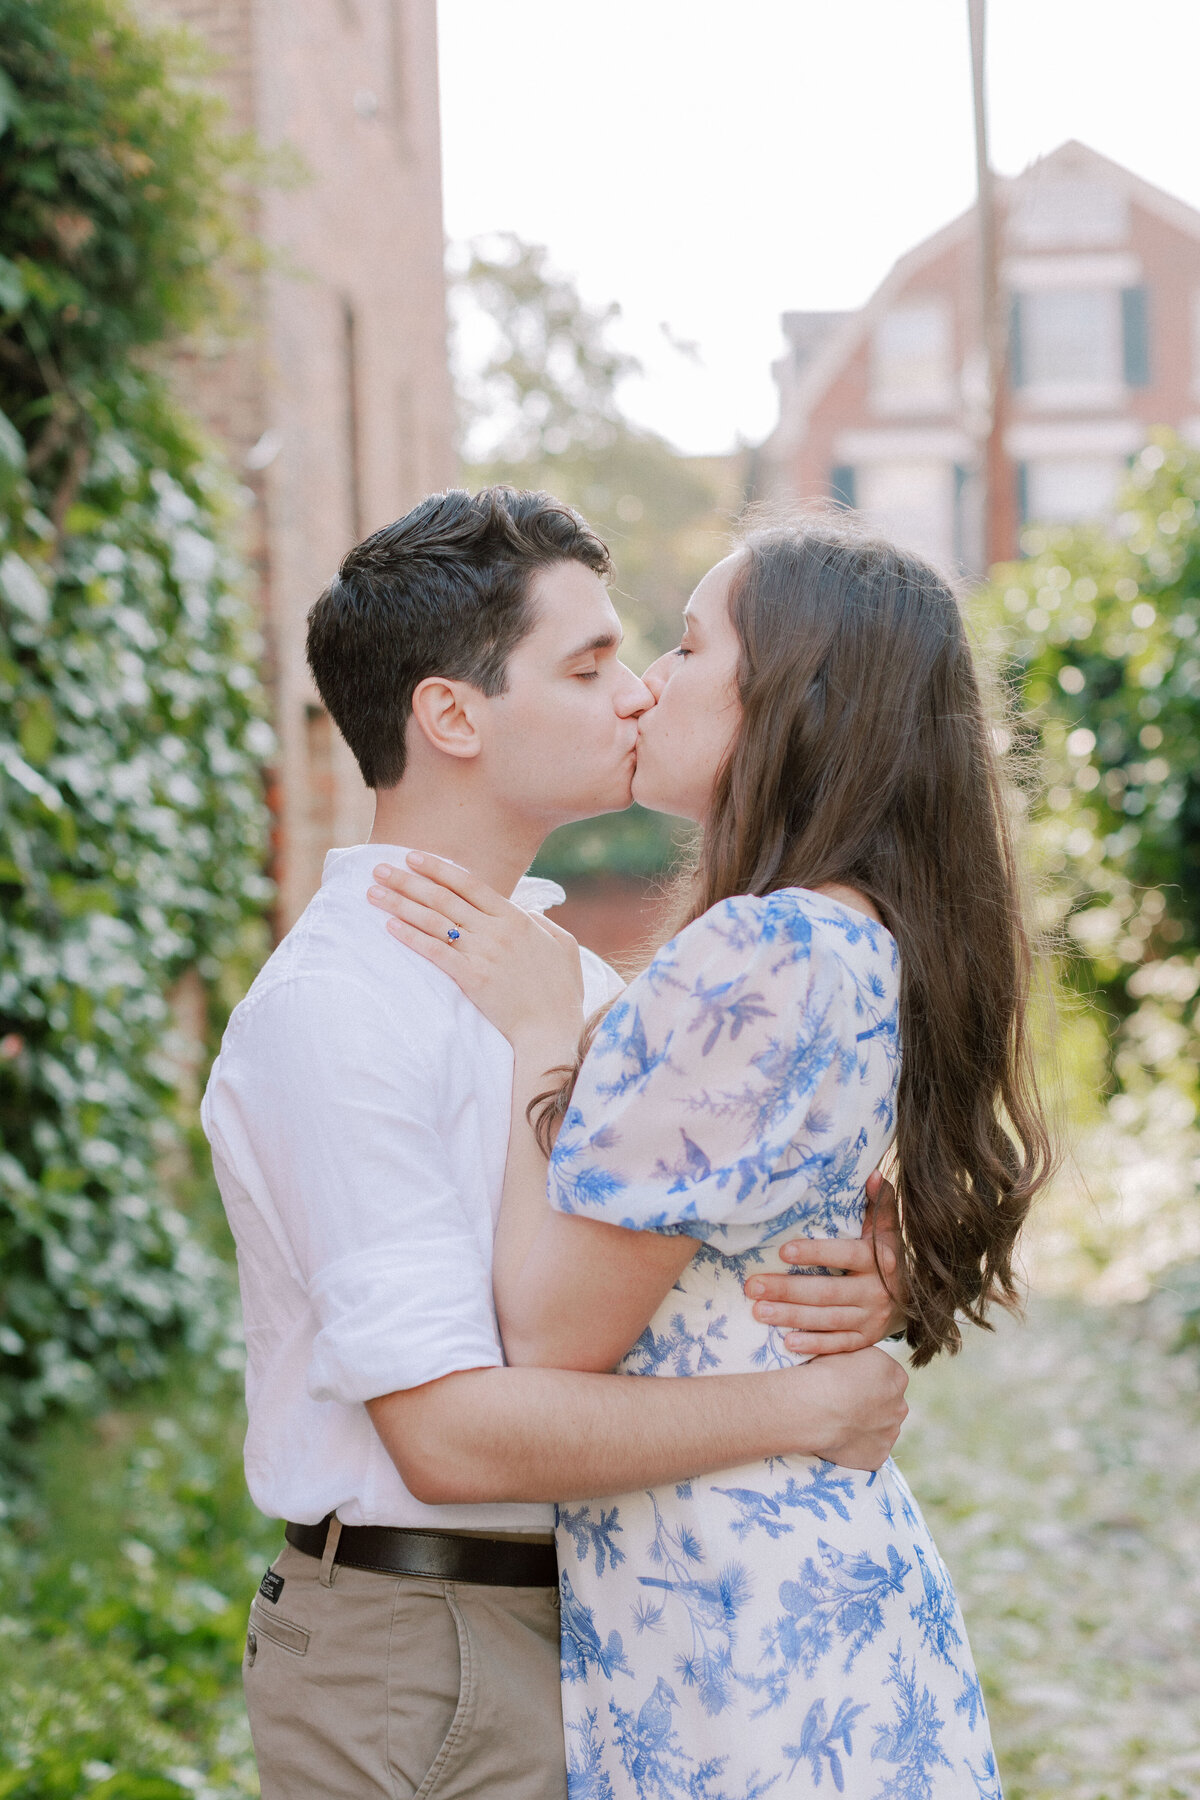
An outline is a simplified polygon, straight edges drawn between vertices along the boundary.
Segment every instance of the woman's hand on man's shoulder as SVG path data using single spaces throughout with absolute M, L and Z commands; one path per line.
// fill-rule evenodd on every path
M 367 893 L 371 904 L 387 914 L 387 929 L 396 939 L 452 978 L 464 994 L 513 1045 L 535 1041 L 559 1060 L 571 1061 L 582 1025 L 584 988 L 579 946 L 569 932 L 501 896 L 483 880 L 445 859 L 411 851 L 403 869 L 382 863 L 374 870 L 375 884 Z

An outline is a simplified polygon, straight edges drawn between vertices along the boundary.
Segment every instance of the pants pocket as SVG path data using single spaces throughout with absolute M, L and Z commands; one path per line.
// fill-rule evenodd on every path
M 303 1656 L 307 1654 L 310 1640 L 310 1632 L 292 1621 L 274 1614 L 256 1597 L 251 1605 L 247 1655 L 254 1661 L 249 1646 L 249 1638 L 265 1637 L 294 1655 Z
M 451 1591 L 410 1591 L 402 1580 L 396 1595 L 387 1658 L 388 1703 L 387 1708 L 388 1760 L 393 1773 L 397 1799 L 433 1800 L 469 1725 L 471 1688 L 470 1644 Z

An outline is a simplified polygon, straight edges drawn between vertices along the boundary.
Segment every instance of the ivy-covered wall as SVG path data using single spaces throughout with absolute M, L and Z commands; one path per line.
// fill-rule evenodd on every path
M 174 404 L 158 359 L 174 338 L 221 304 L 216 265 L 233 243 L 225 193 L 239 153 L 191 72 L 185 40 L 143 26 L 119 0 L 0 0 L 0 1422 L 10 1429 L 153 1372 L 170 1343 L 207 1332 L 217 1290 L 204 1242 L 176 1204 L 189 1134 L 168 996 L 189 970 L 202 982 L 211 1036 L 235 987 L 264 946 L 266 821 L 260 770 L 273 745 L 257 670 L 259 648 L 236 555 L 236 493 Z

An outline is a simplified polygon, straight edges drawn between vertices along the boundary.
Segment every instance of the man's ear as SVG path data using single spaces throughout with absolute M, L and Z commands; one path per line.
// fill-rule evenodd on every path
M 441 753 L 461 759 L 470 759 L 479 755 L 482 745 L 479 729 L 478 709 L 483 697 L 471 683 L 432 676 L 420 682 L 414 691 L 412 702 L 413 720 L 431 747 Z

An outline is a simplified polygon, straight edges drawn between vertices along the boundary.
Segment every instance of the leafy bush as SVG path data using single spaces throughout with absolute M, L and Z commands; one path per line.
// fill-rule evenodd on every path
M 245 1492 L 238 1430 L 239 1384 L 235 1371 L 190 1355 L 177 1360 L 166 1382 L 140 1394 L 136 1408 L 106 1413 L 94 1422 L 60 1419 L 39 1435 L 33 1481 L 11 1532 L 0 1544 L 0 1794 L 7 1800 L 230 1800 L 258 1793 L 239 1673 L 249 1601 L 265 1566 L 279 1548 L 279 1525 L 259 1517 Z
M 996 570 L 978 611 L 1017 685 L 1042 744 L 1047 795 L 1034 831 L 1047 897 L 1065 925 L 1068 973 L 1108 1027 L 1094 1047 L 1088 1079 L 1105 1103 L 1091 1123 L 1083 1159 L 1095 1192 L 1113 1202 L 1104 1212 L 1083 1208 L 1078 1216 L 1088 1258 L 1117 1292 L 1137 1291 L 1147 1273 L 1200 1251 L 1200 1132 L 1200 578 L 1200 456 L 1163 433 L 1134 462 L 1115 532 L 1097 527 L 1029 531 L 1025 537 L 1026 561 Z
M 216 305 L 214 262 L 230 242 L 222 192 L 232 155 L 209 100 L 179 77 L 180 40 L 139 26 L 118 0 L 0 0 L 0 703 L 0 1383 L 0 1421 L 10 1428 L 155 1371 L 173 1338 L 207 1333 L 220 1294 L 200 1239 L 166 1195 L 184 1137 L 175 1096 L 186 1080 L 168 1001 L 172 985 L 194 970 L 206 989 L 210 1024 L 219 1022 L 227 983 L 260 951 L 259 920 L 270 893 L 260 867 L 266 829 L 259 767 L 271 744 L 255 667 L 259 650 L 231 543 L 235 500 L 174 404 L 149 352 Z

